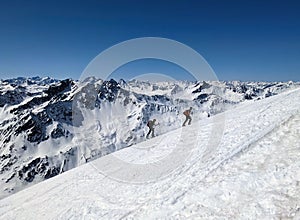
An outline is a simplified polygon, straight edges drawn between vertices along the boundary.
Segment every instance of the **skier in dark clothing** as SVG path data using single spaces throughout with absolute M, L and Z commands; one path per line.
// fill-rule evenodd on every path
M 146 138 L 149 138 L 149 136 L 152 132 L 152 137 L 154 137 L 154 128 L 156 124 L 155 125 L 156 119 L 151 120 L 153 121 L 149 120 L 147 124 L 147 125 L 149 128 L 149 132 L 147 134 Z
M 182 113 L 186 116 L 186 118 L 182 126 L 185 126 L 186 122 L 189 121 L 188 123 L 190 126 L 191 122 L 191 119 L 192 121 L 190 114 L 191 116 L 192 107 L 189 107 L 191 108 L 186 110 Z

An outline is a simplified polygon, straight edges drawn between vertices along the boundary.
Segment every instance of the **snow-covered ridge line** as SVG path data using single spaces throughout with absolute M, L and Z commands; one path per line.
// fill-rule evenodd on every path
M 227 155 L 220 161 L 219 161 L 213 166 L 211 168 L 207 173 L 204 178 L 219 167 L 226 163 L 234 157 L 238 156 L 241 153 L 247 151 L 247 149 L 263 138 L 267 135 L 274 131 L 277 128 L 282 125 L 287 123 L 292 118 L 297 114 L 300 112 L 300 109 L 292 109 L 294 110 L 290 113 L 281 117 L 281 119 L 267 127 L 261 131 L 257 132 L 253 137 L 248 139 L 248 141 L 247 141 L 231 152 Z M 299 92 L 299 89 L 295 90 Z
M 285 120 L 300 109 L 300 89 L 259 101 L 251 101 L 225 113 L 224 137 L 216 149 L 206 145 L 209 141 L 213 124 L 218 124 L 223 118 L 221 114 L 212 117 L 185 127 L 186 136 L 182 136 L 182 142 L 177 143 L 184 149 L 191 145 L 195 145 L 190 158 L 174 172 L 164 178 L 145 184 L 131 184 L 127 182 L 117 181 L 98 172 L 95 166 L 113 155 L 127 159 L 133 163 L 141 159 L 146 161 L 150 150 L 154 154 L 165 150 L 161 141 L 168 139 L 168 143 L 172 142 L 169 133 L 140 144 L 136 147 L 126 148 L 98 159 L 15 194 L 0 201 L 0 208 L 1 218 L 12 219 L 25 217 L 30 218 L 62 219 L 83 218 L 119 219 L 123 217 L 135 219 L 156 218 L 193 218 L 211 219 L 220 218 L 271 219 L 280 216 L 287 217 L 291 216 L 278 215 L 278 211 L 287 207 L 285 213 L 297 210 L 297 203 L 299 188 L 290 178 L 300 181 L 297 177 L 297 155 L 299 155 L 298 145 L 290 146 L 288 154 L 298 153 L 292 163 L 294 170 L 289 171 L 289 181 L 293 184 L 287 189 L 271 189 L 261 183 L 266 182 L 272 185 L 267 177 L 279 176 L 280 179 L 272 180 L 281 188 L 284 181 L 287 167 L 282 167 L 283 171 L 278 171 L 274 174 L 263 168 L 256 170 L 256 176 L 266 172 L 260 182 L 252 182 L 253 171 L 251 167 L 239 176 L 229 176 L 223 175 L 231 172 L 240 173 L 244 167 L 240 167 L 241 161 L 237 161 L 237 157 L 245 155 L 240 153 L 231 158 L 207 175 L 208 169 L 234 152 L 246 143 L 249 138 L 260 142 L 264 140 L 263 133 Z M 262 158 L 258 149 L 252 159 L 251 166 L 263 160 L 265 165 L 270 162 Z M 113 169 L 114 172 L 122 172 L 126 175 L 132 175 L 132 170 L 126 169 Z M 276 169 L 275 165 L 281 166 L 278 159 L 267 168 Z M 172 136 L 180 135 L 181 129 L 171 131 Z M 254 188 L 258 190 L 265 189 L 261 194 L 255 195 Z M 252 191 L 251 197 L 244 197 L 244 192 Z M 212 157 L 203 157 L 206 150 Z M 249 152 L 256 142 L 250 144 Z M 231 161 L 235 161 L 234 166 L 230 167 Z M 140 151 L 148 145 L 148 150 Z M 286 157 L 284 161 L 289 161 L 291 157 Z M 149 175 L 149 173 L 140 173 L 139 175 Z M 281 207 L 281 203 L 290 205 Z M 263 146 L 271 140 L 266 140 Z M 267 204 L 265 199 L 271 200 Z M 285 196 L 290 194 L 295 197 Z M 169 148 L 175 148 L 171 144 Z M 270 196 L 264 198 L 265 194 Z
M 156 134 L 161 135 L 180 127 L 183 119 L 182 111 L 190 106 L 194 107 L 193 121 L 206 119 L 208 114 L 214 115 L 231 108 L 239 103 L 262 99 L 298 87 L 299 83 L 277 83 L 213 82 L 168 82 L 154 83 L 135 81 L 122 81 L 117 82 L 113 80 L 105 81 L 95 78 L 91 78 L 82 83 L 70 79 L 64 80 L 58 80 L 37 77 L 33 78 L 20 78 L 0 81 L 0 173 L 1 177 L 0 185 L 3 190 L 0 194 L 0 199 L 28 186 L 57 175 L 80 165 L 137 143 L 144 141 L 144 137 L 147 130 L 146 124 L 149 119 L 156 118 L 162 125 L 156 129 Z M 74 121 L 74 100 L 78 101 L 83 107 L 82 112 L 76 112 L 78 116 Z

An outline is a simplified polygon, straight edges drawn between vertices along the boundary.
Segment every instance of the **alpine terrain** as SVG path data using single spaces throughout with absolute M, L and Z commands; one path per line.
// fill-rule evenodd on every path
M 0 168 L 1 182 L 0 219 L 18 219 L 41 218 L 48 219 L 107 218 L 198 218 L 209 219 L 222 218 L 263 219 L 300 217 L 300 157 L 300 93 L 299 84 L 291 82 L 286 83 L 242 82 L 166 82 L 152 83 L 133 80 L 128 82 L 90 78 L 82 82 L 34 77 L 36 78 L 20 78 L 0 81 Z M 148 132 L 146 122 L 155 117 L 159 123 L 155 131 L 156 137 L 146 141 L 144 135 Z M 184 117 L 183 110 L 193 106 L 192 125 L 181 127 Z

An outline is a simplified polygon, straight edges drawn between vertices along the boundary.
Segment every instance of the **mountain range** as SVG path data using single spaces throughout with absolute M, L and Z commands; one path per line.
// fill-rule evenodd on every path
M 159 136 L 181 127 L 184 117 L 182 113 L 186 108 L 193 107 L 193 122 L 204 120 L 208 117 L 216 115 L 238 106 L 244 102 L 255 102 L 281 93 L 299 87 L 300 83 L 290 82 L 245 82 L 233 81 L 229 82 L 211 81 L 188 82 L 184 81 L 160 82 L 153 83 L 134 80 L 130 81 L 118 80 L 104 80 L 91 77 L 79 82 L 71 79 L 60 80 L 40 77 L 26 78 L 20 78 L 0 80 L 0 183 L 1 189 L 0 198 L 6 197 L 27 187 L 65 172 L 80 165 L 144 141 L 147 130 L 147 121 L 156 118 L 159 124 L 155 129 L 155 134 Z

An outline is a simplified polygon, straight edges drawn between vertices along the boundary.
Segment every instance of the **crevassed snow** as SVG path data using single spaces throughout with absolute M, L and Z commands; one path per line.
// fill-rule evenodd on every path
M 300 90 L 296 89 L 264 100 L 247 102 L 234 109 L 188 126 L 154 138 L 150 140 L 119 151 L 74 169 L 24 190 L 0 201 L 0 219 L 120 219 L 125 218 L 146 219 L 187 218 L 210 219 L 263 219 L 300 218 L 300 104 Z M 171 160 L 165 160 L 170 154 L 176 163 Z M 127 163 L 118 163 L 122 161 Z

